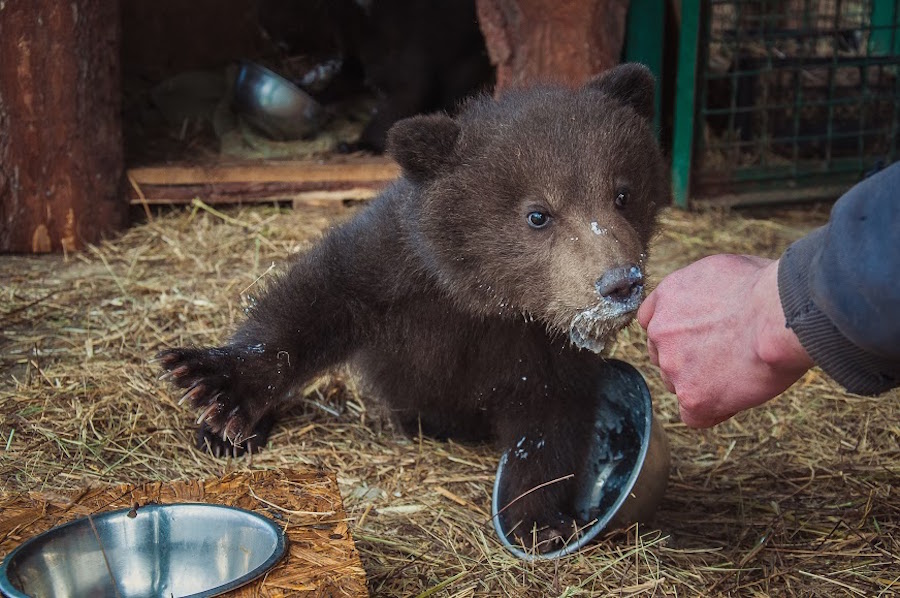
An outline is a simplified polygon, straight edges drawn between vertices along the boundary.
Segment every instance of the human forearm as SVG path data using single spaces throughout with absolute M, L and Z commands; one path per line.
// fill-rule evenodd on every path
M 793 244 L 782 257 L 779 272 L 779 292 L 788 323 L 812 357 L 828 374 L 850 391 L 861 394 L 878 394 L 900 384 L 900 245 L 896 238 L 900 227 L 900 163 L 896 163 L 856 185 L 835 204 L 828 224 Z
M 834 300 L 816 292 L 813 279 L 830 266 L 821 263 L 821 252 L 829 231 L 823 227 L 791 246 L 781 259 L 778 274 L 778 289 L 787 324 L 812 358 L 826 373 L 850 392 L 874 396 L 898 385 L 898 361 L 880 355 L 853 338 L 862 336 L 860 330 L 856 328 L 849 337 L 835 320 Z M 866 313 L 865 309 L 870 305 L 863 297 L 858 297 L 857 317 L 861 319 L 870 318 L 888 330 L 899 319 L 896 314 L 888 318 L 880 318 L 877 313 Z M 865 293 L 857 281 L 847 279 L 845 286 L 860 294 Z M 834 293 L 847 291 L 835 289 Z
M 868 352 L 900 363 L 900 285 L 900 243 L 897 236 L 900 231 L 900 161 L 860 182 L 842 196 L 832 209 L 831 218 L 826 226 L 798 242 L 786 252 L 786 256 L 808 271 L 808 286 L 810 298 L 851 342 Z

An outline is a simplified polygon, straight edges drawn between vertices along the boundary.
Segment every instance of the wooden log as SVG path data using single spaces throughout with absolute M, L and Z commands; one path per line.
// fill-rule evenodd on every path
M 492 63 L 496 66 L 496 94 L 508 88 L 535 82 L 554 82 L 575 86 L 618 63 L 624 40 L 626 19 L 629 0 L 477 0 L 478 16 Z
M 123 152 L 121 129 L 121 88 L 119 58 L 119 3 L 112 0 L 6 0 L 0 3 L 0 186 L 0 252 L 30 252 L 73 251 L 126 224 L 127 202 L 122 194 Z

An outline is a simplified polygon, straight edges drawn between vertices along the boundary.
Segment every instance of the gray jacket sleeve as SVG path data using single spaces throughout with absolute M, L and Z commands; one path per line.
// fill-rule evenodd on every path
M 791 245 L 781 258 L 778 275 L 779 294 L 786 318 L 786 325 L 794 331 L 812 359 L 827 373 L 850 392 L 867 395 L 875 395 L 900 385 L 900 161 L 853 186 L 833 207 L 829 223 Z

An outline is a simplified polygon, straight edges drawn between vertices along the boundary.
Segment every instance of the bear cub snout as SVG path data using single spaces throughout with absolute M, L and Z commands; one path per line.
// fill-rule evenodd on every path
M 578 522 L 573 505 L 573 482 L 585 466 L 585 446 L 594 426 L 585 415 L 594 403 L 602 350 L 614 334 L 631 321 L 643 297 L 647 245 L 654 230 L 658 209 L 669 201 L 663 162 L 652 129 L 654 79 L 644 67 L 627 63 L 610 70 L 577 89 L 543 86 L 509 92 L 498 99 L 483 95 L 468 101 L 454 118 L 440 113 L 398 121 L 388 133 L 388 151 L 401 166 L 402 176 L 350 221 L 328 232 L 312 249 L 296 257 L 290 267 L 257 301 L 234 335 L 221 347 L 168 349 L 158 355 L 167 376 L 201 417 L 200 442 L 216 452 L 258 450 L 293 388 L 327 369 L 345 365 L 356 373 L 366 397 L 383 402 L 403 431 L 447 438 L 494 441 L 505 451 L 526 439 L 533 448 L 528 459 L 509 461 L 510 496 L 525 495 L 505 511 L 523 544 L 548 551 L 571 535 Z M 533 493 L 528 490 L 570 474 L 575 477 Z

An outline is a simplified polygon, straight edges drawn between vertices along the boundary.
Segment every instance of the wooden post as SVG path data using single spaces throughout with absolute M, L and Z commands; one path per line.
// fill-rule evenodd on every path
M 31 252 L 72 251 L 99 240 L 101 236 L 124 225 L 127 214 L 127 199 L 122 191 L 123 151 L 121 128 L 120 26 L 118 0 L 1 0 L 0 5 L 0 189 L 0 252 Z
M 629 0 L 477 0 L 478 16 L 491 60 L 497 70 L 496 92 L 531 82 L 557 82 L 574 86 L 582 84 L 592 76 L 619 63 L 625 34 L 625 25 Z

